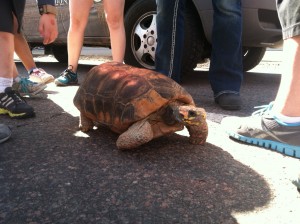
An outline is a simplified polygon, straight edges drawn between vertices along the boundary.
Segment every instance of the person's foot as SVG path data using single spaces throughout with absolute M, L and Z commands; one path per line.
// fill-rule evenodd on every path
M 0 124 L 0 143 L 1 143 L 9 139 L 11 135 L 11 129 L 7 126 L 3 124 Z
M 222 120 L 221 124 L 230 137 L 240 141 L 273 150 L 292 157 L 300 158 L 300 125 L 298 126 L 292 125 L 288 126 L 284 126 L 278 123 L 271 114 L 268 113 L 271 106 L 267 106 L 269 107 L 264 108 L 259 111 L 261 113 L 254 113 L 253 116 L 241 118 L 237 117 L 227 117 Z
M 33 69 L 29 74 L 30 80 L 37 83 L 42 83 L 46 84 L 54 81 L 54 77 L 50 74 L 49 74 L 44 70 L 41 68 L 35 68 L 37 69 Z
M 67 69 L 61 73 L 59 77 L 55 79 L 55 84 L 58 86 L 64 86 L 73 85 L 77 85 L 78 83 L 77 73 L 74 73 L 71 69 Z
M 0 93 L 0 114 L 8 114 L 10 117 L 15 118 L 23 118 L 32 117 L 35 115 L 34 110 L 30 105 L 28 105 L 24 99 L 10 87 L 7 87 L 4 93 Z
M 230 93 L 224 93 L 215 98 L 215 102 L 223 109 L 228 110 L 240 110 L 241 108 L 242 103 L 239 95 L 238 94 Z
M 46 85 L 42 83 L 38 83 L 30 81 L 28 78 L 17 78 L 17 81 L 14 81 L 13 86 L 12 85 L 13 90 L 17 91 L 19 92 L 21 96 L 34 96 L 41 92 L 42 91 L 47 87 Z

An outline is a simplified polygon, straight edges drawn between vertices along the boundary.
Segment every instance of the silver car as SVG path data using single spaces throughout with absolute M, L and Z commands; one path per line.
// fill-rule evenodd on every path
M 243 10 L 243 49 L 244 55 L 243 62 L 245 71 L 252 69 L 260 62 L 263 57 L 267 47 L 274 48 L 281 46 L 282 42 L 281 27 L 277 14 L 275 0 L 242 0 Z M 125 0 L 125 14 L 126 44 L 125 63 L 139 67 L 143 67 L 153 69 L 155 61 L 155 52 L 157 43 L 156 28 L 156 0 Z M 186 15 L 186 25 L 185 50 L 182 64 L 183 70 L 182 75 L 190 71 L 196 67 L 198 63 L 203 62 L 210 57 L 211 49 L 210 45 L 212 28 L 213 12 L 211 0 L 189 0 Z M 105 19 L 102 0 L 95 0 L 93 6 L 90 11 L 90 15 L 87 27 L 85 31 L 84 46 L 93 46 L 110 47 L 109 31 Z M 69 24 L 69 13 L 68 8 L 69 0 L 56 0 L 57 12 L 58 10 L 57 19 L 59 30 L 59 35 L 55 43 L 45 47 L 45 52 L 53 54 L 58 61 L 63 63 L 67 63 L 67 35 Z M 39 17 L 35 0 L 27 0 L 27 4 L 24 17 L 24 33 L 31 47 L 42 46 L 42 40 L 37 31 Z

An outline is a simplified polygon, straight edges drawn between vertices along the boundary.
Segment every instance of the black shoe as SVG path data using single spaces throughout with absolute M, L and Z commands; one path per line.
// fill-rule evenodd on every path
M 3 124 L 0 124 L 0 143 L 1 143 L 9 139 L 11 135 L 11 129 L 7 126 Z
M 232 93 L 224 93 L 215 98 L 215 103 L 216 103 L 222 108 L 226 110 L 239 110 L 241 109 L 241 105 L 242 103 L 239 95 Z
M 10 87 L 7 87 L 4 93 L 0 93 L 0 114 L 8 114 L 10 117 L 15 118 L 24 118 L 31 117 L 35 116 L 34 109 L 25 102 L 25 100 Z

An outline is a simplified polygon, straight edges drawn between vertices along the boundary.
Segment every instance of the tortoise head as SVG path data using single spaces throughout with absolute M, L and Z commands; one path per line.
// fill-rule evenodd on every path
M 173 114 L 175 118 L 178 122 L 182 122 L 187 128 L 189 132 L 190 136 L 189 141 L 193 144 L 199 144 L 203 145 L 206 141 L 206 139 L 208 135 L 208 128 L 206 120 L 206 113 L 204 109 L 190 105 L 185 105 L 187 106 L 178 106 L 176 110 L 174 110 Z
M 190 105 L 185 105 L 187 106 L 178 106 L 178 109 L 174 111 L 174 115 L 176 120 L 179 122 L 183 122 L 185 125 L 190 126 L 197 125 L 195 126 L 200 126 L 204 123 L 202 122 L 206 122 L 206 114 L 204 109 Z

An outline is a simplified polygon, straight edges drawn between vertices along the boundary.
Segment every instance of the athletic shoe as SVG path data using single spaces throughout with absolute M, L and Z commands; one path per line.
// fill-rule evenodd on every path
M 3 124 L 0 124 L 0 143 L 1 143 L 9 139 L 11 135 L 11 129 L 7 126 Z
M 46 84 L 54 81 L 54 77 L 50 74 L 49 74 L 44 70 L 41 68 L 36 68 L 31 71 L 30 70 L 29 76 L 31 81 L 38 83 L 42 83 Z
M 26 96 L 24 95 L 30 96 L 34 96 L 41 92 L 42 91 L 47 87 L 45 84 L 41 83 L 36 83 L 31 81 L 27 78 L 17 78 L 17 81 L 14 81 L 13 86 L 12 88 L 16 91 L 18 91 L 19 92 L 21 96 Z
M 29 106 L 23 98 L 10 87 L 7 87 L 4 93 L 0 93 L 0 114 L 8 114 L 10 117 L 15 118 L 23 118 L 32 117 L 35 115 L 34 110 L 31 106 Z
M 55 79 L 55 83 L 57 86 L 61 86 L 74 85 L 78 84 L 78 82 L 77 73 L 75 73 L 71 70 L 69 69 L 65 69 L 67 70 L 63 71 L 57 79 Z
M 272 104 L 264 107 L 260 110 L 256 112 L 250 117 L 241 118 L 237 117 L 227 117 L 222 120 L 221 124 L 230 137 L 240 141 L 273 150 L 292 157 L 300 158 L 300 125 L 293 125 L 287 126 L 279 124 L 269 112 L 272 106 Z

